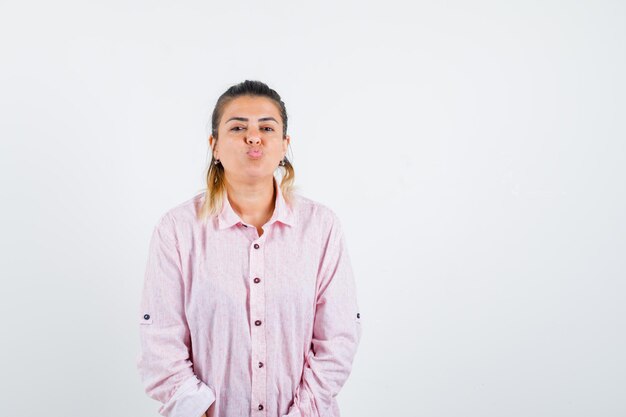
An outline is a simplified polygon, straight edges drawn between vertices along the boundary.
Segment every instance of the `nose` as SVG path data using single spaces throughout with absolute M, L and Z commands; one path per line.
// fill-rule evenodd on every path
M 256 145 L 260 143 L 260 136 L 258 133 L 254 133 L 252 132 L 248 134 L 246 138 L 247 143 L 252 145 Z

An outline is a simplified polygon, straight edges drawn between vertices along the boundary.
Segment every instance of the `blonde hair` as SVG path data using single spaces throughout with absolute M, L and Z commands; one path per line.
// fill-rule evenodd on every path
M 242 96 L 259 96 L 269 98 L 278 106 L 283 124 L 283 141 L 286 136 L 288 119 L 285 105 L 278 93 L 262 82 L 247 80 L 231 87 L 219 97 L 212 114 L 212 134 L 216 141 L 218 140 L 218 128 L 225 106 L 236 98 Z M 211 151 L 211 159 L 205 171 L 206 188 L 202 190 L 204 194 L 204 200 L 197 214 L 198 220 L 205 222 L 211 217 L 217 216 L 222 208 L 223 200 L 226 196 L 225 172 L 222 163 L 215 165 L 215 159 Z M 280 165 L 282 177 L 279 185 L 285 201 L 290 206 L 293 202 L 296 188 L 294 167 L 289 159 L 284 157 L 284 166 Z

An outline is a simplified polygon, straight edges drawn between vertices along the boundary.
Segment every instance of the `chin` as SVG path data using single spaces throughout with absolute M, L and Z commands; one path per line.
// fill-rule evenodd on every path
M 241 172 L 245 172 L 248 176 L 257 178 L 261 178 L 273 175 L 273 171 L 269 171 L 267 168 L 259 167 L 248 167 Z

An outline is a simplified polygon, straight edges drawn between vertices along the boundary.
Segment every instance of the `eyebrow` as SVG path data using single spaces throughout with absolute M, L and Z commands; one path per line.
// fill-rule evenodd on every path
M 242 121 L 246 122 L 250 120 L 248 118 L 240 117 L 232 117 L 225 122 L 226 123 L 227 123 L 233 120 Z M 259 122 L 266 121 L 273 121 L 277 123 L 278 125 L 278 121 L 275 118 L 271 117 L 263 117 L 258 119 Z

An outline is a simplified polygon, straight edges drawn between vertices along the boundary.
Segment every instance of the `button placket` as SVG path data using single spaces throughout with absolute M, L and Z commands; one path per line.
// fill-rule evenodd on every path
M 251 334 L 252 344 L 251 348 L 252 374 L 252 393 L 253 415 L 258 416 L 265 416 L 267 412 L 265 408 L 267 391 L 267 385 L 265 369 L 262 364 L 266 361 L 266 339 L 265 306 L 265 288 L 263 279 L 260 278 L 264 276 L 264 250 L 265 248 L 264 241 L 267 231 L 262 237 L 254 242 L 250 249 L 250 262 L 249 269 L 253 283 L 250 287 L 250 316 L 253 323 L 251 323 Z

